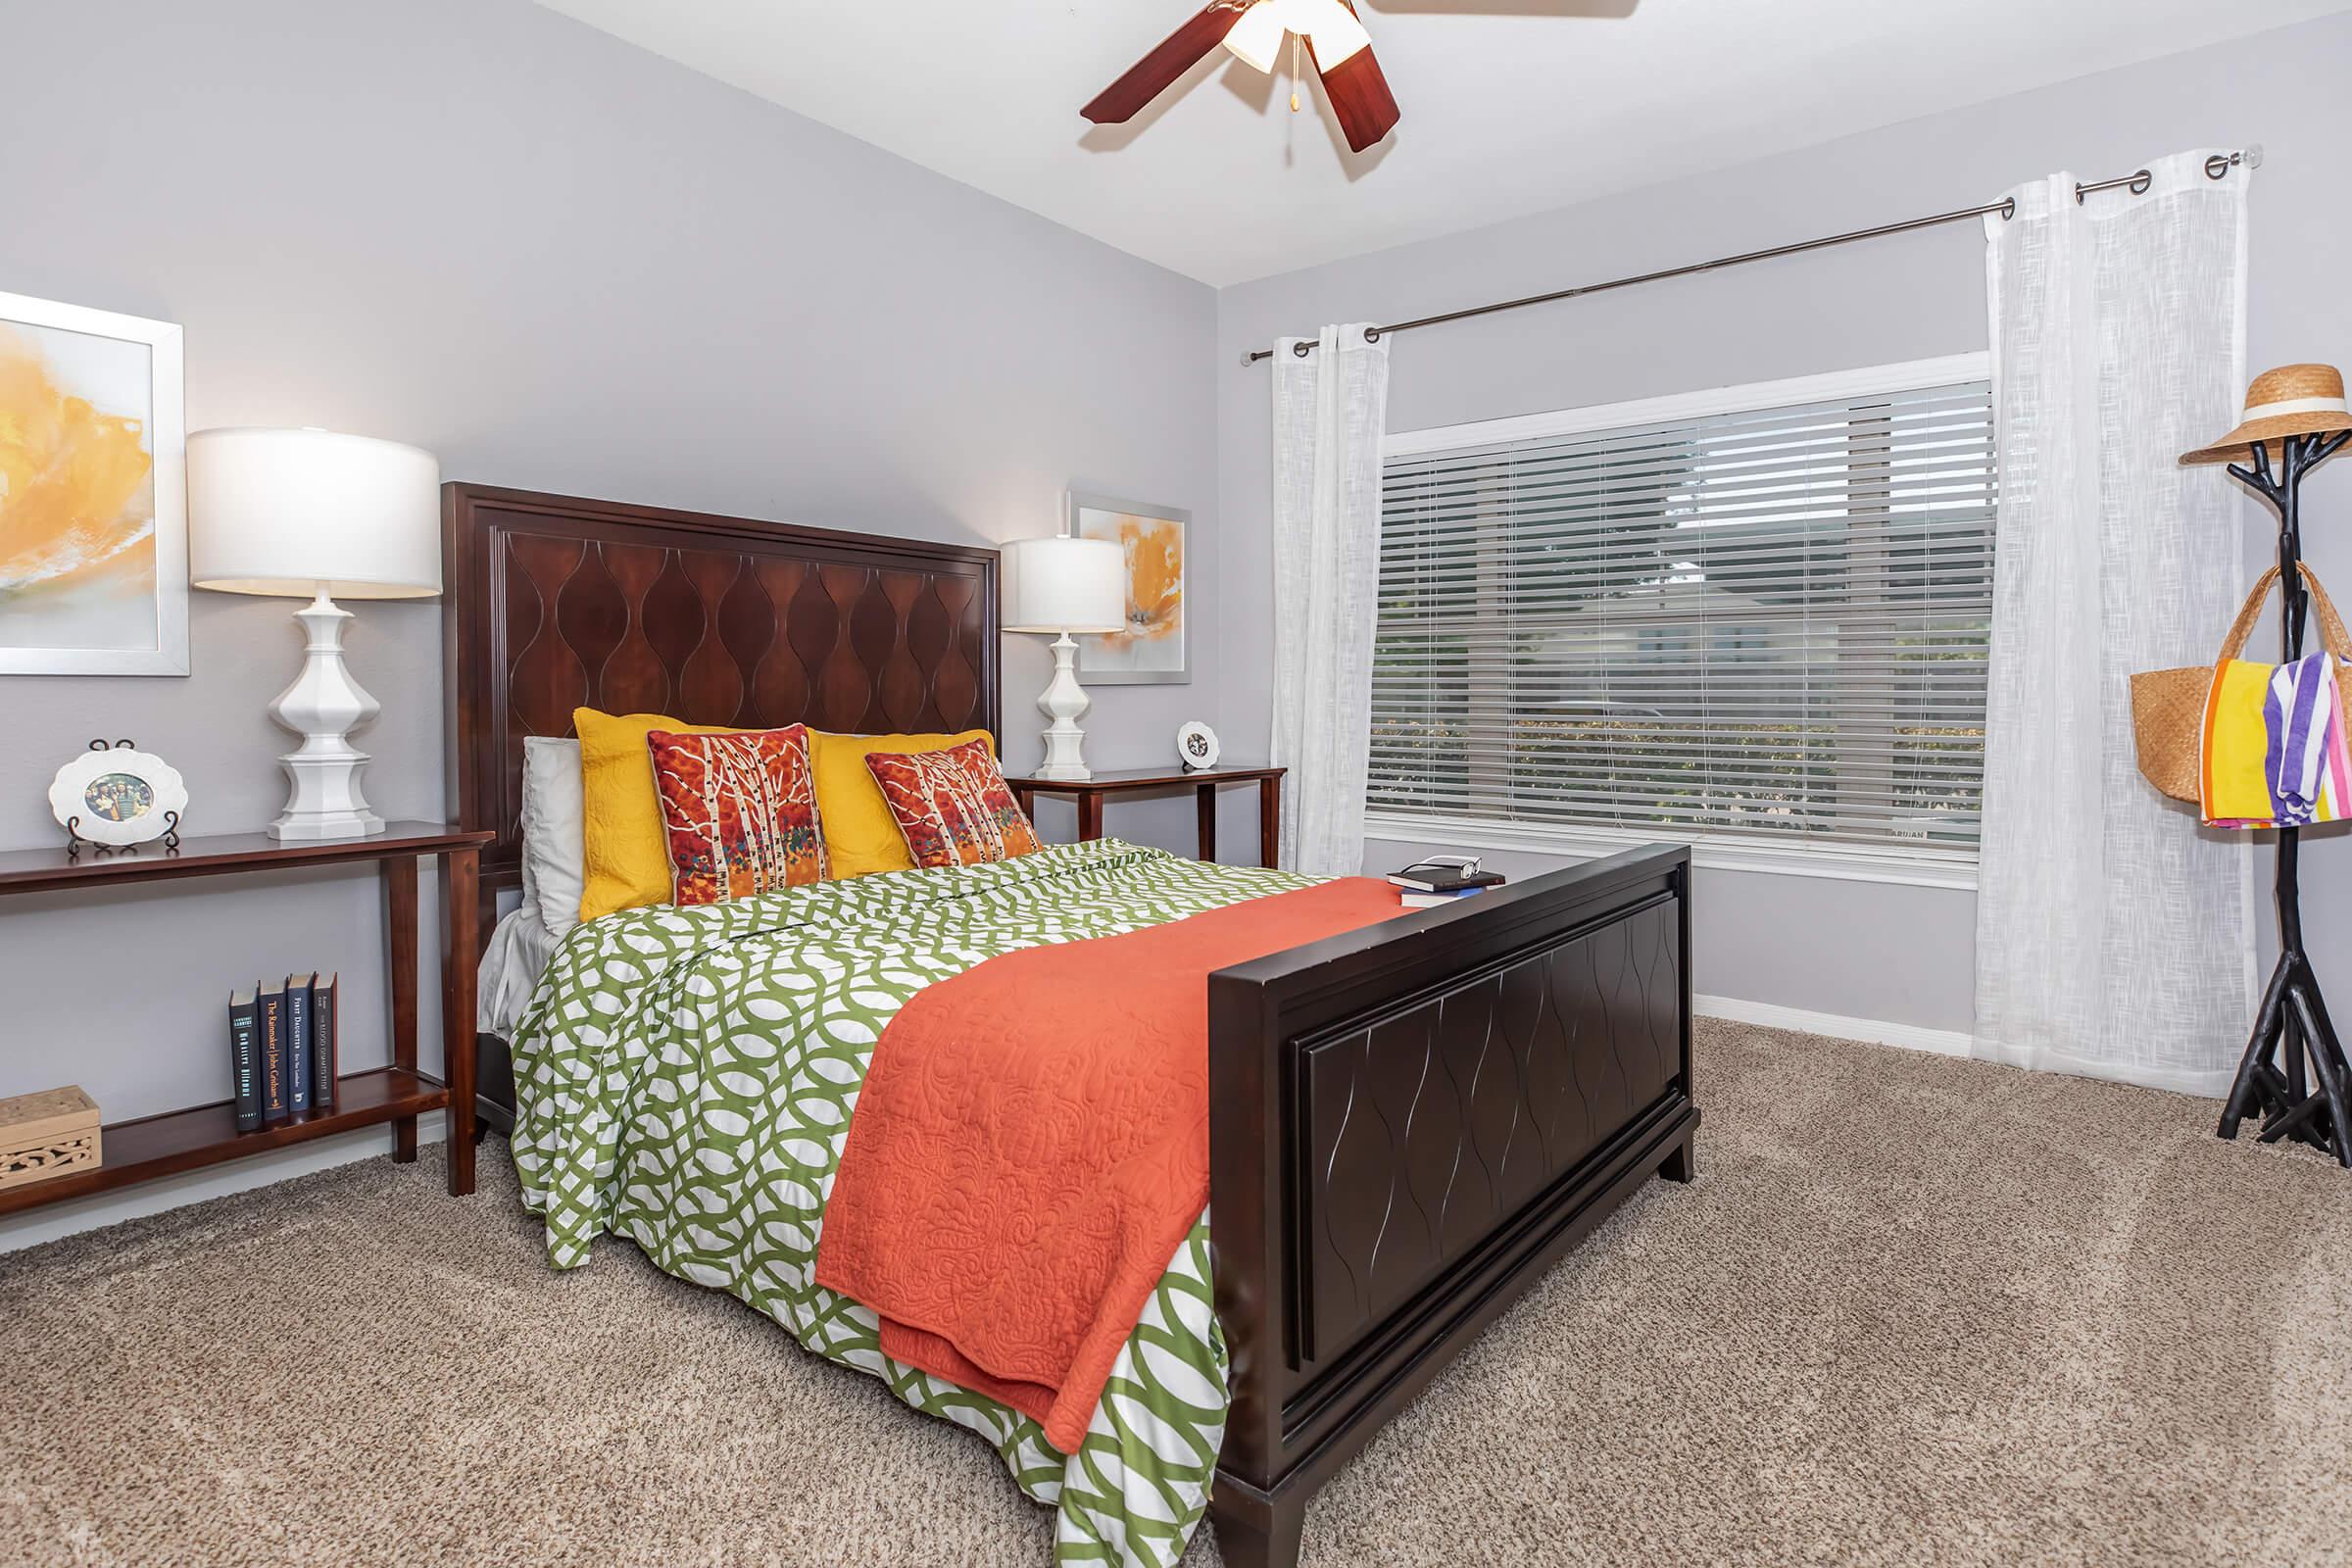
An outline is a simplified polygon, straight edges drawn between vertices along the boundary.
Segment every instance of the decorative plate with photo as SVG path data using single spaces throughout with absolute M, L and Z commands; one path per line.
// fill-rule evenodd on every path
M 1205 770 L 1214 766 L 1220 754 L 1220 746 L 1214 731 L 1202 721 L 1189 721 L 1179 728 L 1178 749 L 1183 765 L 1192 770 Z
M 96 742 L 58 770 L 48 795 L 55 819 L 76 838 L 103 846 L 118 847 L 146 843 L 175 831 L 189 800 L 181 775 L 161 758 L 133 749 L 128 742 Z

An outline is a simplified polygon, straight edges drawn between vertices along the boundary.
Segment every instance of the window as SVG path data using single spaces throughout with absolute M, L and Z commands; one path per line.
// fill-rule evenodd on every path
M 1669 836 L 1824 855 L 1973 862 L 1979 825 L 1995 508 L 1991 415 L 1983 355 L 1392 437 L 1386 466 L 1368 805 L 1375 819 L 1590 838 Z

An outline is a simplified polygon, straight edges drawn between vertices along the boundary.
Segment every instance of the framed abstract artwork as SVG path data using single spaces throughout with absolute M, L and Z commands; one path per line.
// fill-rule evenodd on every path
M 1188 563 L 1190 512 L 1180 509 L 1141 504 L 1072 491 L 1068 494 L 1069 532 L 1079 537 L 1118 542 L 1125 554 L 1127 586 L 1126 628 L 1117 633 L 1078 636 L 1077 671 L 1086 684 L 1189 683 Z
M 188 600 L 181 330 L 174 324 L 0 292 L 0 674 L 186 675 Z

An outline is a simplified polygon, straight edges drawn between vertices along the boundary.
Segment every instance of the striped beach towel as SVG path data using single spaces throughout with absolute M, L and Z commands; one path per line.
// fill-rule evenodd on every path
M 2206 706 L 2201 779 L 2201 812 L 2208 824 L 2230 828 L 2298 827 L 2343 819 L 2352 801 L 2352 752 L 2348 752 L 2343 696 L 2335 659 L 2324 651 L 2278 666 L 2225 658 L 2217 663 Z

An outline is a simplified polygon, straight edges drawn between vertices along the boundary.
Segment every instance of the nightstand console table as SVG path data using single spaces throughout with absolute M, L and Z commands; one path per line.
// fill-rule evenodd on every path
M 112 1190 L 368 1126 L 392 1124 L 397 1161 L 416 1158 L 418 1115 L 447 1111 L 448 1186 L 453 1195 L 470 1194 L 475 1185 L 475 899 L 479 851 L 496 835 L 431 823 L 394 822 L 380 835 L 345 840 L 280 843 L 262 833 L 186 837 L 175 852 L 154 844 L 105 854 L 49 849 L 0 853 L 0 895 L 74 891 L 139 882 L 368 861 L 378 863 L 383 888 L 389 959 L 391 1065 L 340 1077 L 334 1105 L 242 1134 L 234 1130 L 234 1102 L 224 1101 L 103 1126 L 99 1167 L 0 1190 L 0 1215 Z M 419 1072 L 417 1063 L 418 863 L 426 856 L 438 857 L 446 1083 Z
M 1102 837 L 1102 808 L 1105 796 L 1191 787 L 1197 791 L 1200 859 L 1212 862 L 1216 857 L 1216 790 L 1220 785 L 1255 782 L 1259 788 L 1260 864 L 1271 867 L 1277 863 L 1280 820 L 1280 784 L 1287 767 L 1214 767 L 1197 770 L 1178 768 L 1098 772 L 1085 781 L 1013 776 L 1005 781 L 1025 813 L 1033 814 L 1033 798 L 1039 793 L 1069 795 L 1076 799 L 1081 843 Z

